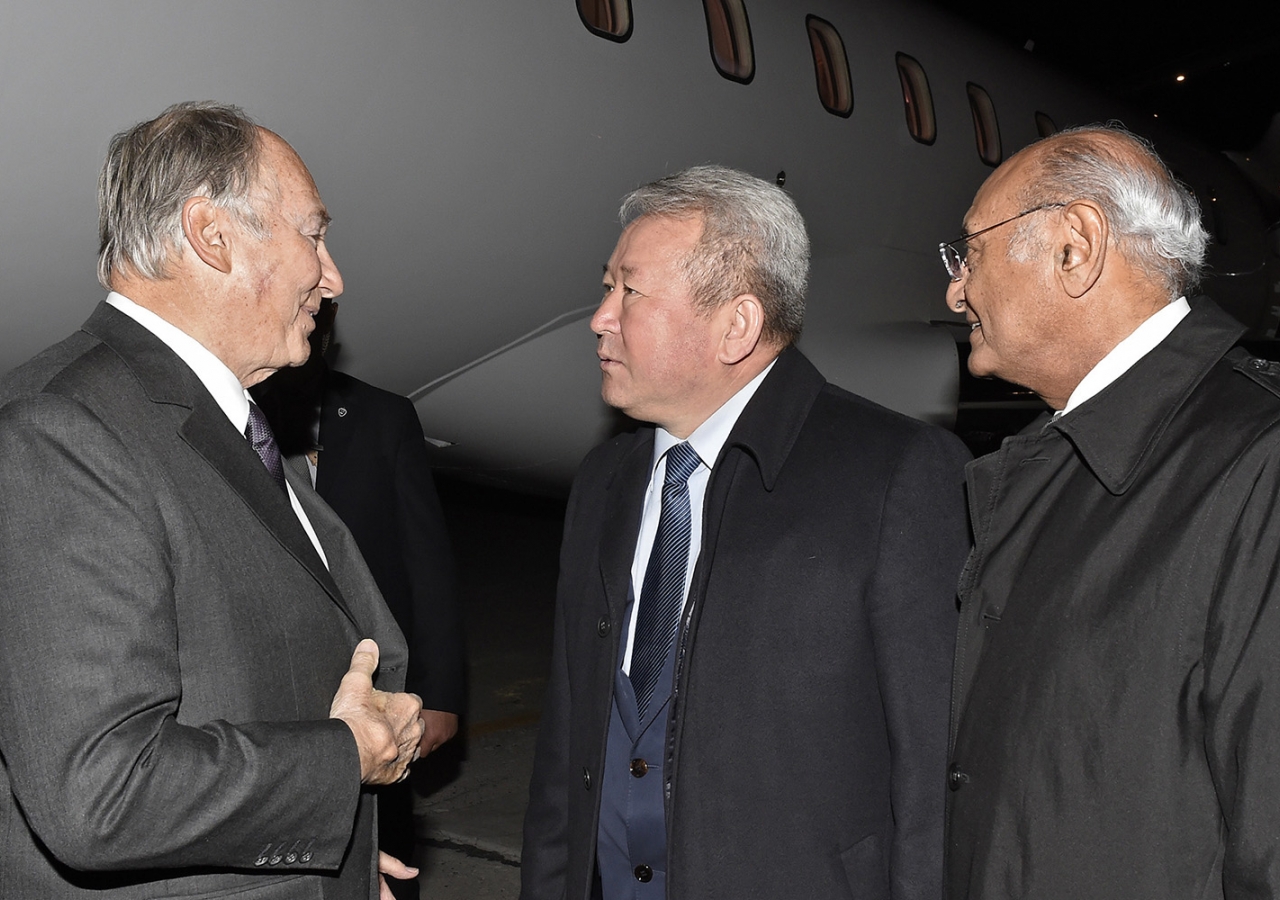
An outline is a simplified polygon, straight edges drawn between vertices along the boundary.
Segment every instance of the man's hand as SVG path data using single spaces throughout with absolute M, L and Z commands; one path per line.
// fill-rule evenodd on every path
M 344 721 L 352 731 L 357 743 L 360 757 L 362 783 L 378 785 L 399 781 L 407 775 L 409 765 L 418 755 L 418 748 L 424 727 L 420 716 L 421 700 L 414 694 L 384 692 L 373 689 L 372 678 L 378 666 L 379 651 L 375 641 L 366 638 L 358 644 L 353 654 L 350 667 L 343 679 L 331 705 L 330 716 Z
M 419 756 L 424 757 L 455 736 L 459 726 L 459 718 L 457 714 L 424 708 L 421 712 L 424 729 L 419 745 Z
M 386 881 L 386 877 L 389 877 L 402 880 L 412 878 L 418 875 L 419 869 L 407 865 L 398 859 L 384 852 L 379 851 L 378 860 L 380 900 L 396 900 Z

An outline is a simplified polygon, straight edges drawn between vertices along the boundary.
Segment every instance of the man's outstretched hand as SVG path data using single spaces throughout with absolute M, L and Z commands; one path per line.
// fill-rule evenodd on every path
M 376 785 L 393 783 L 407 776 L 409 764 L 417 758 L 419 743 L 423 733 L 423 723 L 420 717 L 421 700 L 416 694 L 383 692 L 373 688 L 372 678 L 378 666 L 379 650 L 375 641 L 366 638 L 356 646 L 350 665 L 331 704 L 330 716 L 344 721 L 352 731 L 359 749 L 362 783 Z

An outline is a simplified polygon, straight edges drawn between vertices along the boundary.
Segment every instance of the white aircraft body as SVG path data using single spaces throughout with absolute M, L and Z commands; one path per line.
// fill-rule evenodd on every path
M 955 329 L 928 323 L 948 319 L 937 244 L 959 236 L 961 217 L 992 164 L 1038 138 L 1042 129 L 1118 118 L 1149 137 L 1210 211 L 1215 242 L 1206 290 L 1261 335 L 1273 335 L 1278 320 L 1265 215 L 1252 187 L 1232 162 L 1156 130 L 1157 123 L 1090 93 L 934 8 L 900 0 L 278 0 L 229 0 L 213 5 L 131 0 L 44 0 L 0 9 L 0 272 L 7 328 L 0 331 L 0 369 L 8 369 L 77 327 L 97 301 L 95 181 L 109 136 L 181 99 L 234 102 L 291 142 L 310 167 L 335 220 L 328 244 L 347 281 L 337 328 L 340 369 L 413 398 L 441 465 L 464 476 L 534 491 L 563 492 L 581 456 L 620 422 L 599 400 L 599 370 L 587 321 L 600 295 L 600 272 L 618 234 L 617 203 L 633 187 L 690 165 L 715 161 L 786 183 L 810 226 L 814 268 L 802 348 L 831 381 L 911 414 L 946 424 L 954 419 L 959 387 Z M 995 119 L 981 139 L 980 113 Z

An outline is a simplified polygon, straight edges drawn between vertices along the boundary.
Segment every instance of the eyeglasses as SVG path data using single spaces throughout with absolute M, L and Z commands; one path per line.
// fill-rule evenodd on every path
M 965 267 L 968 251 L 967 242 L 971 239 L 1038 211 L 1067 206 L 1067 202 L 1054 202 L 1040 205 L 1023 211 L 1007 219 L 947 243 L 939 243 L 939 250 L 944 265 L 952 281 L 960 281 Z

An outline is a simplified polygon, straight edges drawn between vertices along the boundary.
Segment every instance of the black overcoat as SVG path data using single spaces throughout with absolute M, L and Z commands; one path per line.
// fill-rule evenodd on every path
M 955 739 L 948 845 L 949 893 L 954 900 L 1026 897 L 1069 900 L 1271 897 L 1280 892 L 1280 421 L 1280 368 L 1232 347 L 1243 329 L 1217 307 L 1202 300 L 1165 340 L 1104 391 L 1051 425 L 1037 424 L 969 467 L 970 500 L 976 545 L 961 581 L 962 611 L 956 670 L 958 733 Z
M 704 511 L 702 544 L 686 608 L 668 735 L 668 895 L 673 898 L 938 898 L 940 892 L 948 685 L 956 619 L 955 584 L 968 544 L 961 480 L 968 454 L 952 434 L 891 412 L 828 384 L 798 351 L 785 350 L 738 420 L 712 471 Z M 643 497 L 652 459 L 653 431 L 647 428 L 618 437 L 590 453 L 574 482 L 562 550 L 552 674 L 535 763 L 522 867 L 524 898 L 587 898 L 592 887 L 601 775 L 613 680 Z

